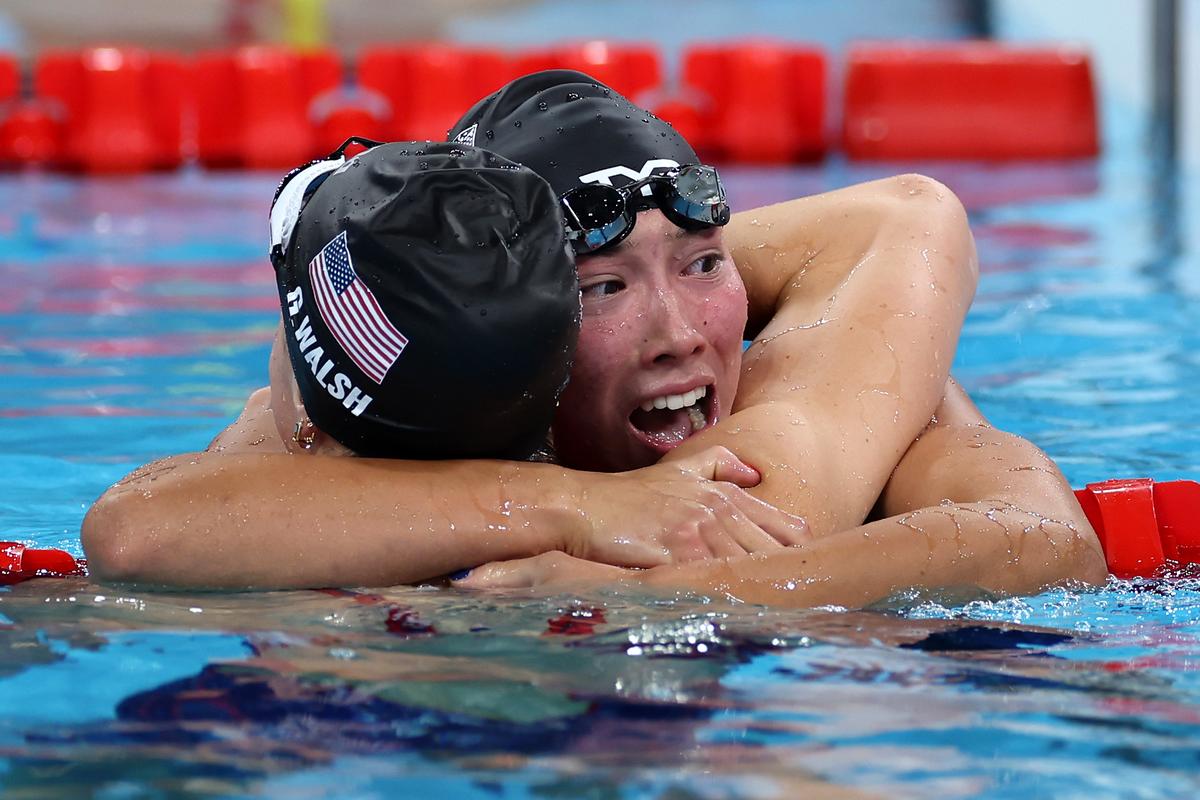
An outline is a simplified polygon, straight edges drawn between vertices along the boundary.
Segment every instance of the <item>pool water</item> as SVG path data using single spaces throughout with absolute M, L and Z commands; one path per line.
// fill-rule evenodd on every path
M 381 593 L 153 594 L 69 579 L 34 581 L 0 591 L 0 788 L 9 797 L 730 797 L 1191 798 L 1200 791 L 1200 582 L 1184 576 L 1005 600 L 910 596 L 871 611 L 783 611 L 681 598 L 484 596 L 404 586 Z M 78 527 L 88 503 L 129 469 L 165 454 L 202 449 L 263 379 L 277 305 L 266 255 L 266 210 L 277 176 L 186 173 L 121 180 L 17 176 L 0 177 L 0 479 L 0 537 L 79 551 Z M 1200 270 L 1187 234 L 1197 226 L 1197 182 L 1136 158 L 1053 165 L 909 165 L 949 183 L 969 207 L 981 255 L 982 284 L 965 330 L 954 372 L 994 423 L 1030 437 L 1057 459 L 1074 485 L 1111 477 L 1200 478 L 1200 439 L 1192 397 L 1200 391 Z M 727 170 L 734 205 L 746 208 L 900 171 L 834 162 L 795 170 Z

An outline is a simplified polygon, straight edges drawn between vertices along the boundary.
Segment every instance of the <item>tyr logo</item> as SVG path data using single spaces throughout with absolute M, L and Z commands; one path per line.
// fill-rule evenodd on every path
M 679 163 L 673 159 L 662 158 L 647 160 L 639 172 L 622 165 L 613 166 L 579 176 L 579 180 L 584 183 L 595 183 L 612 186 L 612 178 L 620 176 L 626 178 L 632 183 L 648 177 L 656 170 L 679 167 Z M 642 188 L 642 194 L 650 195 L 650 186 Z

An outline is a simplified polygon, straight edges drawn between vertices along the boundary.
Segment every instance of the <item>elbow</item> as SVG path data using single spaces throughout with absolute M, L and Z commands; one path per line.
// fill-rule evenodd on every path
M 1070 578 L 1088 585 L 1099 585 L 1105 583 L 1109 574 L 1106 558 L 1098 538 L 1085 516 L 1081 512 L 1076 523 L 1070 527 L 1072 536 L 1067 549 L 1071 562 L 1069 572 Z
M 110 490 L 89 509 L 82 523 L 80 535 L 90 575 L 96 580 L 119 582 L 133 581 L 140 575 L 138 541 L 135 535 L 136 523 L 130 516 L 128 499 L 115 494 Z
M 918 230 L 932 239 L 931 247 L 944 253 L 950 257 L 941 261 L 948 273 L 944 277 L 963 287 L 973 298 L 979 279 L 978 258 L 967 212 L 961 201 L 951 189 L 936 179 L 916 173 L 908 173 L 889 179 L 887 193 L 899 222 L 910 230 Z

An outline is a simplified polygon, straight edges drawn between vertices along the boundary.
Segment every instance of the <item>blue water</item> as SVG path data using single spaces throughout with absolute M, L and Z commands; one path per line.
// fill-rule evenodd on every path
M 899 598 L 889 609 L 789 611 L 598 595 L 587 599 L 467 596 L 449 591 L 401 588 L 377 595 L 333 596 L 309 592 L 242 595 L 154 594 L 68 579 L 35 581 L 0 592 L 0 786 L 5 797 L 751 797 L 842 796 L 1027 798 L 1188 798 L 1200 795 L 1200 583 L 1184 578 L 961 604 L 931 597 Z M 77 180 L 48 176 L 0 177 L 0 479 L 0 536 L 79 551 L 77 533 L 85 508 L 108 484 L 153 457 L 202 448 L 263 380 L 276 303 L 265 253 L 265 214 L 276 176 L 183 174 L 122 180 Z M 954 371 L 994 423 L 1028 436 L 1056 458 L 1074 485 L 1111 477 L 1200 478 L 1200 441 L 1193 398 L 1200 390 L 1200 282 L 1194 238 L 1200 184 L 1132 158 L 1062 165 L 909 165 L 947 182 L 969 206 L 984 272 Z M 783 172 L 731 168 L 725 175 L 738 208 L 767 203 L 899 171 L 834 163 Z

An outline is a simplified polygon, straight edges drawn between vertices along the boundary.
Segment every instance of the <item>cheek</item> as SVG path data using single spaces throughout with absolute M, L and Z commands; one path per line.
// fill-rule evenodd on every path
M 724 359 L 740 364 L 743 340 L 748 313 L 745 289 L 739 278 L 729 282 L 707 300 L 705 311 L 705 321 L 706 335 L 712 345 Z
M 629 326 L 606 320 L 585 318 L 581 327 L 575 359 L 566 391 L 579 402 L 596 404 L 606 389 L 616 385 L 623 365 L 622 354 L 629 352 Z

